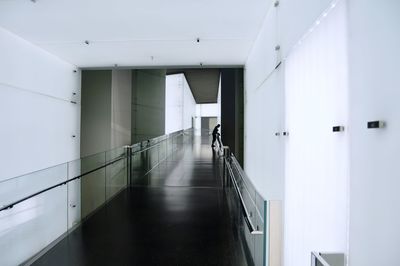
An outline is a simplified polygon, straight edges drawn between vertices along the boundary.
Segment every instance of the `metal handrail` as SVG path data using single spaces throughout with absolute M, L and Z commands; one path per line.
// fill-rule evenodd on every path
M 87 172 L 86 172 L 75 177 L 64 181 L 51 186 L 29 195 L 23 198 L 13 202 L 9 204 L 4 205 L 0 207 L 0 212 L 6 210 L 13 208 L 16 205 L 29 199 L 60 186 L 68 184 L 68 183 L 76 180 L 79 179 L 84 176 L 97 171 L 108 166 L 113 164 L 123 159 L 127 158 L 126 154 L 120 156 L 115 159 Z M 160 141 L 155 144 L 138 151 L 132 153 L 139 153 L 152 148 L 158 145 L 162 142 L 168 139 L 168 138 L 165 139 Z M 180 131 L 172 133 L 167 137 L 171 137 L 174 138 L 178 136 L 183 135 L 183 131 Z M 128 147 L 132 147 L 136 144 L 129 146 L 125 146 Z
M 132 154 L 135 154 L 143 152 L 147 150 L 149 150 L 163 142 L 168 140 L 168 138 L 164 139 L 152 145 L 146 147 L 146 148 L 140 150 L 134 151 L 133 150 Z M 173 138 L 175 138 L 184 134 L 183 132 L 179 132 L 181 133 L 171 136 Z M 135 145 L 137 145 L 135 144 L 128 147 L 132 148 Z
M 251 196 L 250 189 L 254 190 L 254 192 L 262 198 L 263 198 L 260 193 L 251 181 L 247 176 L 241 167 L 235 156 L 232 154 L 231 153 L 230 159 L 232 160 L 233 164 L 243 183 L 246 189 Z M 256 210 L 256 211 L 259 215 L 261 218 L 263 216 L 259 209 L 257 207 Z M 257 206 L 255 197 L 254 199 L 250 197 L 250 199 L 253 203 L 256 206 Z
M 36 196 L 53 189 L 60 186 L 65 185 L 68 183 L 73 181 L 79 179 L 84 176 L 99 170 L 126 158 L 126 157 L 127 156 L 123 155 L 114 160 L 107 163 L 101 166 L 84 173 L 75 177 L 59 183 L 42 190 L 41 190 L 23 198 L 16 201 L 12 203 L 5 205 L 0 208 L 0 212 L 9 209 L 13 208 L 15 204 L 16 205 L 20 203 Z
M 230 177 L 233 182 L 235 189 L 236 192 L 240 200 L 240 204 L 244 213 L 244 218 L 247 226 L 251 234 L 256 235 L 262 235 L 263 233 L 263 231 L 257 230 L 259 229 L 255 227 L 250 218 L 250 216 L 246 206 L 244 202 L 244 200 L 239 188 L 236 180 L 234 177 L 233 171 L 227 158 L 224 158 L 225 162 L 225 164 L 227 167 Z
M 238 169 L 239 176 L 240 174 L 242 178 L 242 179 L 248 188 L 248 184 L 250 183 L 256 193 L 262 197 L 262 195 L 251 181 L 247 176 L 241 167 L 235 156 L 232 153 L 231 158 L 232 160 L 235 165 L 236 169 Z M 248 183 L 247 181 L 248 179 Z

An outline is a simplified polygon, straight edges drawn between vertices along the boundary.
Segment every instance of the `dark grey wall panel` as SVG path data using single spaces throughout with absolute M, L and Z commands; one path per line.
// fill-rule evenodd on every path
M 132 120 L 132 142 L 135 143 L 165 134 L 165 84 L 166 70 L 132 70 Z
M 111 144 L 111 83 L 112 79 L 111 70 L 101 70 L 89 71 L 82 71 L 82 82 L 81 105 L 81 156 L 85 156 L 104 151 L 109 149 Z
M 243 78 L 243 69 L 221 69 L 221 127 L 223 144 L 229 146 L 231 150 L 235 155 L 240 163 L 242 164 L 243 158 L 244 115 Z
M 211 103 L 217 103 L 220 73 L 219 69 L 196 69 L 194 70 L 185 70 L 184 73 L 193 95 L 195 99 L 196 103 L 200 104 Z

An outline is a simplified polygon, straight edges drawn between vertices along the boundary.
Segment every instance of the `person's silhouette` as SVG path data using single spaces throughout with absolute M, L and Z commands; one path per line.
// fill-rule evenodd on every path
M 220 135 L 219 131 L 220 125 L 219 123 L 214 129 L 212 133 L 213 138 L 211 147 L 215 147 L 215 141 L 218 141 L 220 150 L 222 147 L 222 145 L 220 139 Z

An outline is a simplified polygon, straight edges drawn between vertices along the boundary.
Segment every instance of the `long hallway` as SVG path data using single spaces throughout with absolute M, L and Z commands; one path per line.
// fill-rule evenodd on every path
M 137 179 L 133 178 L 133 186 L 123 191 L 34 263 L 34 265 L 198 265 L 247 265 L 244 256 L 238 237 L 230 224 L 230 218 L 221 180 L 221 161 L 216 151 L 212 150 L 210 146 L 210 137 L 194 137 L 192 142 L 186 143 L 179 151 L 162 162 L 143 178 Z

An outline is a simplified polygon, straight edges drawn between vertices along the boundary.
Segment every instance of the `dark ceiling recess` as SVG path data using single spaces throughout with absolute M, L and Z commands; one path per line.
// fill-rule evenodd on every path
M 220 76 L 220 69 L 170 69 L 166 71 L 168 76 L 169 75 L 183 73 L 189 85 L 195 100 L 197 104 L 212 103 L 217 103 L 218 92 Z

